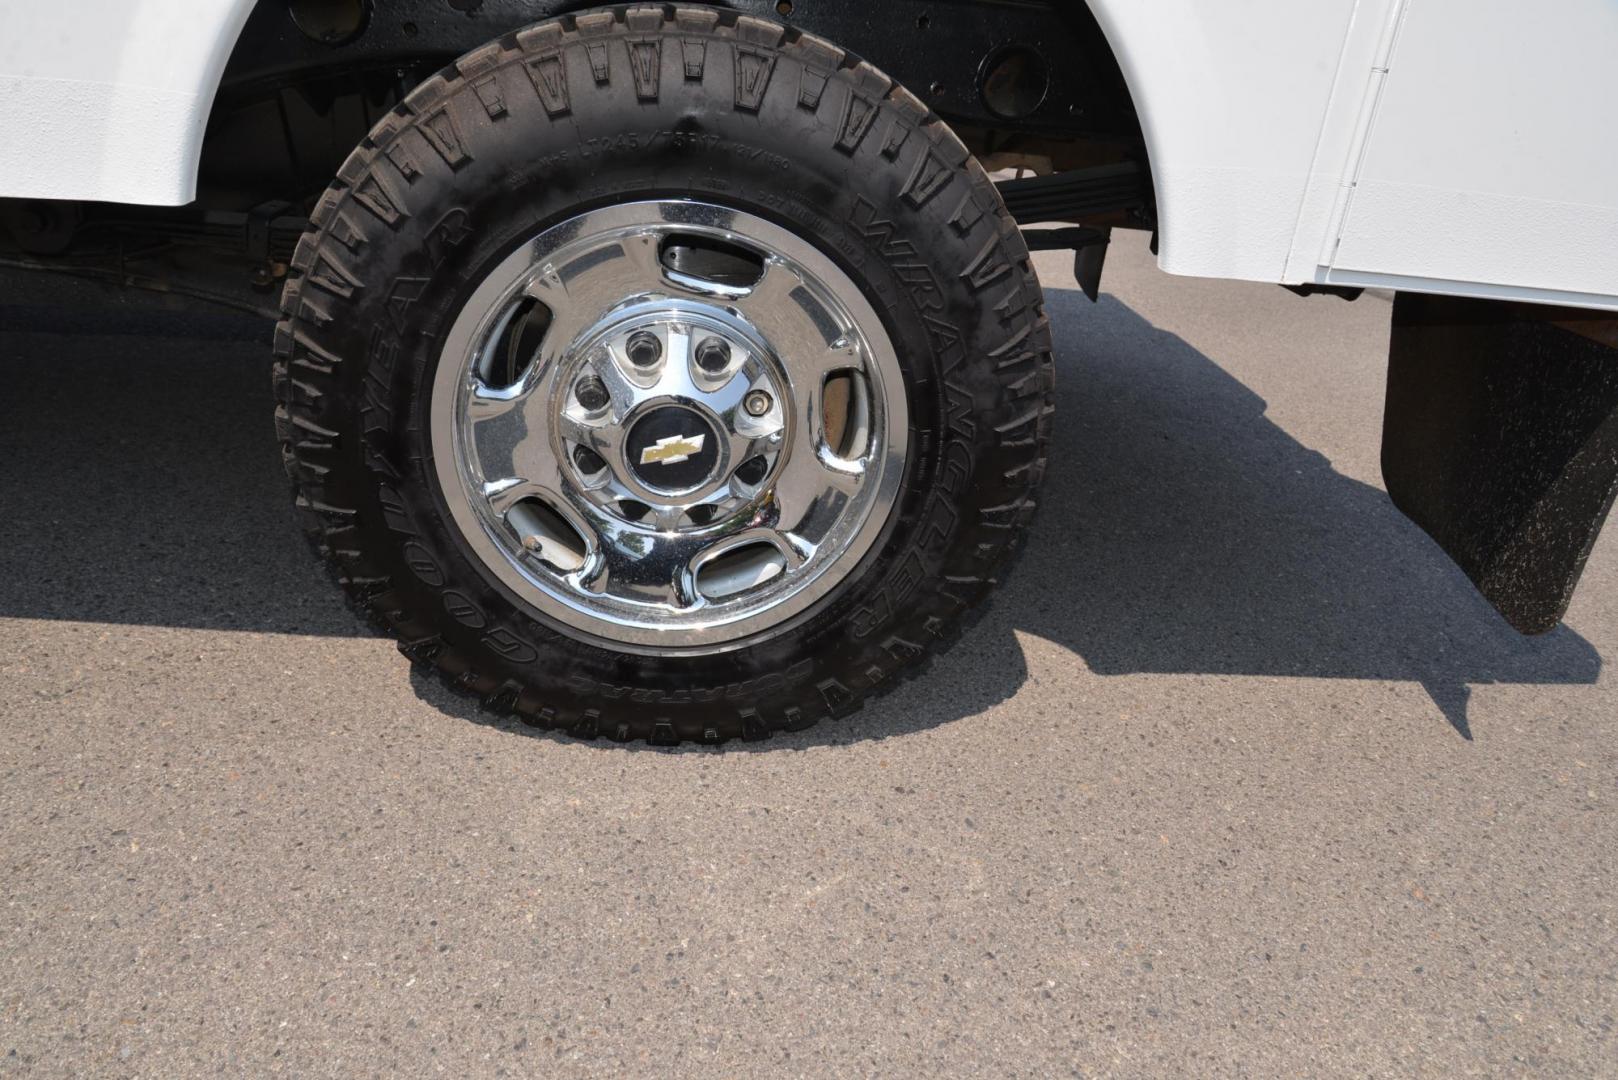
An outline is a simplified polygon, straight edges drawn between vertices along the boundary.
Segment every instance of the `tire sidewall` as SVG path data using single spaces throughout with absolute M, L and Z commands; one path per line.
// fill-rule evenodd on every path
M 987 544 L 961 527 L 1005 495 L 992 470 L 1003 466 L 978 419 L 1004 405 L 1007 390 L 987 358 L 1039 307 L 1025 274 L 1009 273 L 993 307 L 970 271 L 977 245 L 1008 266 L 1026 255 L 1013 228 L 983 227 L 981 172 L 940 125 L 924 128 L 925 111 L 893 98 L 849 149 L 847 103 L 860 95 L 854 72 L 780 52 L 770 56 L 770 85 L 753 111 L 727 100 L 743 51 L 709 40 L 703 79 L 693 82 L 664 67 L 654 102 L 630 79 L 594 81 L 590 61 L 631 64 L 628 38 L 610 36 L 563 47 L 570 106 L 561 118 L 534 107 L 485 116 L 479 94 L 451 94 L 442 108 L 464 160 L 446 169 L 416 127 L 406 126 L 373 152 L 325 231 L 363 235 L 347 264 L 365 285 L 329 337 L 337 355 L 366 357 L 339 370 L 352 440 L 336 484 L 370 534 L 387 533 L 378 550 L 401 610 L 427 612 L 469 685 L 512 682 L 528 691 L 518 704 L 577 711 L 620 700 L 651 709 L 683 735 L 711 723 L 717 701 L 773 716 L 766 728 L 839 710 L 860 678 L 876 682 L 958 612 L 963 600 L 939 584 L 980 574 Z M 900 362 L 910 415 L 910 444 L 900 496 L 876 545 L 831 594 L 795 620 L 720 652 L 663 660 L 580 637 L 512 594 L 466 549 L 438 486 L 428 431 L 431 391 L 445 334 L 475 287 L 508 253 L 558 222 L 602 205 L 667 197 L 691 198 L 757 214 L 811 241 L 850 275 L 880 317 Z M 507 97 L 523 92 L 520 64 L 494 74 Z M 663 32 L 663 52 L 685 49 L 685 35 Z M 829 100 L 809 108 L 801 88 L 813 85 Z M 936 189 L 928 167 L 950 170 Z

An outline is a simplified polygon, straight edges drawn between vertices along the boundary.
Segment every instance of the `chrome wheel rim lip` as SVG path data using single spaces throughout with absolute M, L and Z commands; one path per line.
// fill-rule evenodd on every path
M 477 559 L 522 604 L 567 627 L 629 651 L 722 651 L 779 631 L 807 614 L 869 555 L 893 515 L 910 443 L 908 410 L 897 352 L 874 309 L 847 274 L 813 244 L 758 216 L 704 202 L 662 200 L 620 204 L 582 214 L 549 228 L 510 254 L 476 286 L 445 337 L 431 389 L 428 421 L 435 475 L 454 524 Z M 607 410 L 619 429 L 615 446 L 646 411 L 674 403 L 701 409 L 725 445 L 713 475 L 685 494 L 621 485 L 659 500 L 655 522 L 631 522 L 567 466 L 569 440 L 578 430 L 578 401 L 567 397 L 581 370 L 602 373 L 618 354 L 598 343 L 649 325 L 662 328 L 669 351 L 657 383 L 621 418 L 617 385 Z M 546 418 L 552 508 L 590 544 L 582 569 L 566 574 L 526 552 L 504 515 L 512 488 L 494 491 L 506 466 L 504 443 L 483 435 L 490 396 L 478 376 L 479 359 L 512 311 L 526 296 L 541 296 L 555 316 L 523 383 L 522 404 L 493 415 Z M 750 289 L 717 285 L 667 270 L 655 256 L 657 245 L 668 235 L 711 237 L 762 257 L 765 275 Z M 838 457 L 824 441 L 821 396 L 826 371 L 857 369 L 865 387 L 865 440 L 856 459 Z M 735 478 L 739 454 L 762 438 L 739 418 L 745 387 L 767 386 L 778 411 L 780 449 L 757 486 Z M 699 587 L 708 568 L 749 545 L 774 547 L 784 565 L 773 577 L 737 595 L 708 598 Z M 696 335 L 676 333 L 685 324 L 726 334 L 738 359 L 722 393 L 703 382 L 691 357 Z M 716 526 L 673 525 L 668 516 L 685 499 L 727 507 Z M 660 557 L 676 578 L 669 593 L 637 592 L 636 575 L 657 576 Z M 524 420 L 496 420 L 526 434 L 511 444 L 544 456 Z M 593 260 L 593 269 L 568 280 L 569 269 Z M 624 553 L 644 551 L 631 566 Z

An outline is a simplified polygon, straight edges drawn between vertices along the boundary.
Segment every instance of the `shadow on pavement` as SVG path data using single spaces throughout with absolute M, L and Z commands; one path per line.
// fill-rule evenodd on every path
M 1565 626 L 1540 638 L 1522 638 L 1501 619 L 1441 551 L 1376 488 L 1344 476 L 1265 417 L 1265 401 L 1178 337 L 1155 328 L 1109 295 L 1093 310 L 1078 292 L 1050 292 L 1052 318 L 1060 333 L 1059 423 L 1034 543 L 1013 585 L 1016 626 L 1074 650 L 1096 674 L 1169 673 L 1296 676 L 1409 681 L 1421 684 L 1460 733 L 1470 738 L 1465 712 L 1469 683 L 1594 683 L 1602 663 L 1593 646 Z M 1305 378 L 1311 358 L 1301 352 L 1296 371 Z
M 1075 291 L 1051 290 L 1048 297 L 1060 344 L 1058 420 L 1041 513 L 1028 552 L 984 620 L 943 663 L 971 665 L 971 680 L 926 678 L 834 728 L 811 731 L 793 742 L 881 738 L 970 716 L 1014 694 L 1027 674 L 1013 631 L 1037 635 L 1072 650 L 1098 675 L 1145 673 L 1301 676 L 1417 682 L 1464 737 L 1469 684 L 1592 683 L 1602 666 L 1594 647 L 1568 628 L 1528 640 L 1509 629 L 1429 540 L 1399 514 L 1381 491 L 1344 476 L 1265 417 L 1263 401 L 1198 351 L 1146 322 L 1110 295 L 1093 308 Z M 229 318 L 153 315 L 88 318 L 38 308 L 0 307 L 0 455 L 0 616 L 328 635 L 366 635 L 297 535 L 271 430 L 266 325 Z M 483 719 L 474 704 L 418 676 L 419 695 L 445 711 Z
M 269 366 L 269 323 L 232 316 L 194 316 L 159 311 L 0 306 L 0 585 L 0 616 L 324 635 L 370 634 L 346 609 L 296 529 L 273 430 Z

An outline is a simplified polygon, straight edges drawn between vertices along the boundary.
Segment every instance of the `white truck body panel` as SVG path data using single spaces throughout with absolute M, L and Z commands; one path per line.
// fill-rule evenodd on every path
M 1362 285 L 1618 309 L 1618 140 L 1611 137 L 1618 82 L 1618 8 L 1608 0 L 1563 0 L 1539 7 L 1504 0 L 1091 0 L 1130 85 L 1151 154 L 1161 230 L 1160 264 L 1171 273 L 1295 283 Z
M 1609 0 L 1561 0 L 1545 7 L 1495 0 L 1090 0 L 1129 83 L 1147 140 L 1158 204 L 1161 266 L 1171 273 L 1277 282 L 1369 285 L 1618 309 L 1618 140 L 1611 138 L 1613 104 L 1618 98 L 1618 7 Z M 0 42 L 0 144 L 12 149 L 0 173 L 0 195 L 175 205 L 192 199 L 202 133 L 222 70 L 254 0 L 71 0 L 50 5 L 11 3 Z
M 1474 284 L 1491 289 L 1533 289 L 1533 298 L 1591 306 L 1612 306 L 1618 289 L 1618 136 L 1613 110 L 1618 99 L 1618 7 L 1609 0 L 1563 0 L 1539 7 L 1510 0 L 1409 0 L 1335 250 L 1323 253 L 1327 280 L 1385 283 L 1385 276 Z
M 0 196 L 88 200 L 157 205 L 181 205 L 193 199 L 203 131 L 223 69 L 255 0 L 8 0 L 0 16 L 0 145 L 7 148 L 0 169 Z
M 1145 133 L 1158 203 L 1161 267 L 1176 274 L 1276 281 L 1283 277 L 1346 40 L 1356 23 L 1357 0 L 1092 0 L 1091 6 L 1123 70 Z

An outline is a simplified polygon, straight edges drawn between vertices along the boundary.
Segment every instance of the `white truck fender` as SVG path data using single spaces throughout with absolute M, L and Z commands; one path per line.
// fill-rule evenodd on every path
M 181 205 L 193 199 L 203 133 L 222 72 L 255 0 L 57 0 L 51 3 L 7 4 L 4 34 L 0 34 L 0 145 L 6 149 L 0 170 L 0 196 L 89 200 L 155 205 Z

